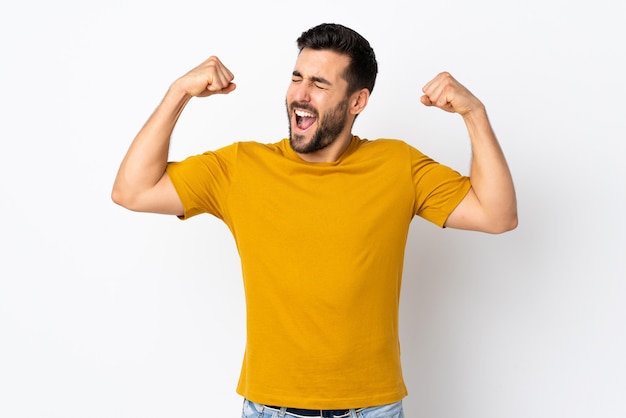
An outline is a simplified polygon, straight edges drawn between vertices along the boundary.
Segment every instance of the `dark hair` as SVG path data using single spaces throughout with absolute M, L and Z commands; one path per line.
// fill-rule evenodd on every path
M 301 34 L 297 41 L 297 45 L 300 52 L 305 48 L 310 48 L 316 50 L 328 50 L 347 55 L 350 59 L 350 63 L 347 68 L 344 77 L 348 83 L 348 95 L 362 88 L 366 88 L 372 93 L 375 84 L 378 67 L 374 52 L 368 41 L 354 30 L 338 24 L 324 23 L 309 29 Z

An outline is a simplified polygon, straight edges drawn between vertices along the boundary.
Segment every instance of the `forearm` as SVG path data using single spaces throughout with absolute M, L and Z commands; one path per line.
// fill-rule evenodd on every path
M 462 116 L 466 125 L 471 142 L 472 150 L 472 157 L 470 177 L 472 188 L 479 202 L 485 217 L 496 231 L 513 229 L 517 224 L 517 206 L 514 186 L 512 178 L 507 162 L 489 121 L 485 108 L 482 104 L 475 109 Z
M 167 165 L 171 135 L 181 113 L 191 97 L 174 83 L 170 88 L 162 101 L 139 132 L 131 144 L 121 164 L 114 183 L 113 192 L 114 200 L 118 201 L 130 199 L 155 186 L 163 176 Z

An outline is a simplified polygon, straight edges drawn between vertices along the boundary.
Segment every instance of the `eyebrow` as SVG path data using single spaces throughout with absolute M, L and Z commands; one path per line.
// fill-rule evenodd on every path
M 322 77 L 314 76 L 310 77 L 311 82 L 316 82 L 331 86 L 332 84 L 331 82 Z M 295 70 L 294 70 L 292 74 L 294 76 L 304 78 L 304 77 L 299 71 Z

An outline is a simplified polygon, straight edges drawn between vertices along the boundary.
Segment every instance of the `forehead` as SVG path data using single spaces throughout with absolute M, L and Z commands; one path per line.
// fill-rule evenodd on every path
M 298 72 L 302 76 L 306 78 L 311 77 L 321 77 L 333 82 L 338 82 L 343 79 L 343 75 L 349 63 L 349 56 L 328 50 L 315 50 L 308 48 L 304 48 L 299 54 L 295 64 L 294 71 Z

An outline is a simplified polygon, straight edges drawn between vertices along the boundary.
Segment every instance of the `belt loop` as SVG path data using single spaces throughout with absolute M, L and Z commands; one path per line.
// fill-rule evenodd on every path
M 350 418 L 357 418 L 357 414 L 355 409 L 351 409 L 349 410 L 350 416 Z
M 258 411 L 260 417 L 264 416 L 264 410 L 266 406 L 263 404 L 254 403 L 254 404 Z
M 287 408 L 285 407 L 281 407 L 278 415 L 280 418 L 284 418 L 284 417 L 286 413 Z

